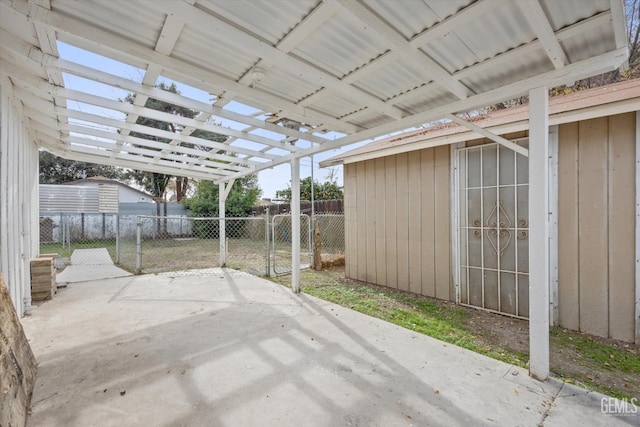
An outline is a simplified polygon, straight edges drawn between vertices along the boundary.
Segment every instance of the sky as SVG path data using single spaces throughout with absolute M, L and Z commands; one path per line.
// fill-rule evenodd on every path
M 59 53 L 61 58 L 107 72 L 114 75 L 141 82 L 146 71 L 63 43 L 58 42 Z M 258 172 L 259 185 L 262 191 L 261 198 L 275 198 L 276 191 L 285 189 L 290 185 L 291 175 L 291 164 L 283 164 L 270 169 Z M 300 179 L 313 175 L 315 181 L 322 183 L 326 181 L 331 171 L 327 168 L 322 170 L 319 166 L 320 162 L 332 157 L 363 145 L 372 140 L 368 140 L 337 149 L 314 155 L 313 160 L 309 157 L 300 159 Z M 64 73 L 65 87 L 113 99 L 123 99 L 128 95 L 127 91 Z M 158 82 L 175 83 L 182 95 L 202 102 L 211 103 L 212 95 L 204 91 L 160 76 Z M 88 112 L 102 114 L 115 119 L 124 120 L 126 115 L 114 111 L 72 101 L 68 101 L 68 108 Z M 251 113 L 255 111 L 250 107 L 233 101 L 224 107 L 242 113 Z M 225 126 L 237 129 L 241 129 L 247 126 L 216 117 L 216 121 Z M 333 176 L 337 178 L 338 185 L 343 186 L 343 173 L 342 166 L 335 166 Z M 252 133 L 268 136 L 268 131 L 259 130 Z M 323 136 L 328 138 L 337 137 L 341 135 L 328 133 Z M 239 145 L 245 143 L 250 146 L 252 142 L 239 140 Z M 299 146 L 304 147 L 305 142 L 301 141 Z M 115 132 L 115 129 L 104 128 Z

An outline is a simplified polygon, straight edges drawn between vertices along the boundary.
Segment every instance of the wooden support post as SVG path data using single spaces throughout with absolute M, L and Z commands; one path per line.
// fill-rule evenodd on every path
M 636 245 L 635 252 L 635 343 L 640 345 L 640 110 L 636 114 L 636 178 L 636 208 L 635 241 Z
M 300 292 L 300 187 L 299 158 L 295 158 L 291 160 L 291 217 L 292 231 L 291 235 L 292 253 L 292 290 L 296 293 Z
M 235 178 L 225 183 L 224 182 L 219 184 L 219 263 L 221 268 L 226 267 L 227 252 L 226 235 L 226 222 L 225 218 L 226 204 L 226 200 L 235 181 Z
M 530 223 L 529 244 L 529 304 L 530 358 L 529 372 L 533 378 L 543 381 L 547 381 L 549 370 L 549 292 L 550 288 L 549 261 L 549 200 L 548 196 L 549 180 L 549 159 L 548 95 L 546 87 L 540 87 L 530 91 L 529 192 L 529 219 Z
M 321 234 L 319 226 L 317 222 L 315 222 L 314 239 L 314 255 L 313 268 L 318 271 L 322 270 L 322 247 Z

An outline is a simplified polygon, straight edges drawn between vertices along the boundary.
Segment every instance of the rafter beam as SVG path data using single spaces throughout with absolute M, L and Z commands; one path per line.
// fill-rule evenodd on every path
M 303 20 L 280 40 L 276 46 L 278 50 L 287 53 L 291 52 L 297 45 L 303 41 L 312 33 L 323 25 L 337 10 L 335 3 L 319 3 Z M 263 57 L 253 66 L 267 70 L 273 67 L 278 62 L 269 57 Z M 239 82 L 247 85 L 253 82 L 250 68 L 239 80 Z
M 502 100 L 520 95 L 534 88 L 546 85 L 553 86 L 564 82 L 569 78 L 577 80 L 616 69 L 627 59 L 626 47 L 589 58 L 585 60 L 573 63 L 559 70 L 555 70 L 509 84 L 496 89 L 473 96 L 465 100 L 460 100 L 390 123 L 371 128 L 354 135 L 348 135 L 323 145 L 309 148 L 257 167 L 254 172 L 272 168 L 277 165 L 290 162 L 293 157 L 305 157 L 315 154 L 391 133 L 398 130 L 407 129 L 425 123 L 440 119 L 453 111 L 466 111 L 493 104 Z M 239 177 L 233 175 L 232 178 Z
M 194 7 L 170 2 L 161 4 L 165 10 L 180 16 L 194 25 L 209 29 L 219 35 L 220 38 L 232 38 L 258 57 L 263 58 L 269 58 L 283 68 L 294 71 L 299 76 L 309 81 L 314 81 L 323 86 L 339 93 L 358 105 L 366 106 L 398 120 L 406 115 L 403 111 L 356 87 L 345 83 L 335 76 L 301 61 L 290 55 L 254 37 L 248 33 L 232 25 L 213 15 L 203 13 L 203 11 Z
M 260 157 L 269 160 L 275 160 L 279 157 L 253 150 L 240 147 L 231 146 L 226 143 L 216 142 L 190 136 L 180 135 L 177 136 L 171 132 L 159 129 L 146 127 L 142 125 L 134 124 L 129 123 L 125 124 L 121 121 L 74 110 L 64 109 L 60 107 L 56 107 L 56 111 L 60 114 L 70 118 L 84 121 L 100 125 L 123 129 L 124 128 L 130 131 L 136 132 L 167 139 L 174 137 L 179 139 L 185 143 L 197 145 L 227 152 L 232 152 L 246 155 L 252 157 Z M 231 156 L 218 154 L 218 159 L 225 161 L 239 161 Z M 251 164 L 256 162 L 247 162 Z
M 528 149 L 517 144 L 491 132 L 472 123 L 466 120 L 465 120 L 454 114 L 449 114 L 444 117 L 456 123 L 469 129 L 496 142 L 501 145 L 514 151 L 528 158 Z
M 542 48 L 540 41 L 536 39 L 528 44 L 516 48 L 465 68 L 453 74 L 456 79 L 461 80 L 501 66 L 532 54 Z M 575 37 L 578 33 L 588 32 L 603 26 L 611 22 L 612 16 L 610 11 L 604 11 L 577 24 L 564 28 L 555 34 L 559 42 Z M 404 93 L 390 99 L 386 102 L 401 103 L 408 99 L 418 98 L 431 90 L 433 83 L 428 83 L 412 91 Z
M 156 43 L 155 51 L 168 56 L 172 51 L 185 24 L 184 20 L 177 18 L 173 15 L 169 14 L 164 22 L 163 27 Z M 154 64 L 148 66 L 142 81 L 142 85 L 147 86 L 154 86 L 162 71 L 161 66 Z M 134 100 L 134 105 L 141 106 L 145 106 L 148 99 L 146 95 L 137 93 Z M 130 123 L 136 123 L 139 116 L 132 114 L 127 116 L 126 121 Z M 120 150 L 116 149 L 114 155 Z
M 520 7 L 526 20 L 527 20 L 535 32 L 547 55 L 557 70 L 567 65 L 569 61 L 557 38 L 548 18 L 541 6 L 538 0 L 519 0 L 516 4 Z
M 376 32 L 383 39 L 391 45 L 392 50 L 397 51 L 400 56 L 408 59 L 420 65 L 431 79 L 437 82 L 461 99 L 466 98 L 473 93 L 465 86 L 457 80 L 437 62 L 422 53 L 418 48 L 408 41 L 394 29 L 389 26 L 369 9 L 359 2 L 347 0 L 338 0 L 342 7 L 350 12 L 352 17 L 366 24 L 366 28 Z
M 125 145 L 121 148 L 125 151 L 130 151 L 136 149 L 145 149 L 146 155 L 151 155 L 158 158 L 169 158 L 163 155 L 169 153 L 169 151 L 160 156 L 156 156 L 161 152 L 166 150 L 166 144 L 161 142 L 135 137 L 128 135 L 124 137 L 120 134 L 103 130 L 75 124 L 69 124 L 69 131 L 77 134 L 123 142 Z M 170 153 L 179 154 L 190 156 L 190 158 L 183 158 L 188 164 L 197 161 L 205 166 L 216 167 L 223 170 L 236 171 L 246 171 L 249 167 L 225 161 L 216 161 L 216 154 L 210 152 L 182 146 L 172 146 Z M 134 144 L 139 148 L 133 147 Z
M 66 73 L 122 89 L 169 103 L 207 113 L 247 125 L 265 129 L 291 137 L 302 139 L 321 144 L 328 140 L 311 134 L 277 125 L 229 110 L 202 102 L 160 89 L 141 84 L 134 81 L 66 60 L 58 59 L 53 62 L 51 67 Z
M 0 4 L 0 13 L 17 11 L 32 20 L 45 23 L 58 31 L 58 39 L 108 57 L 126 57 L 131 64 L 139 64 L 143 61 L 149 64 L 158 64 L 165 70 L 165 74 L 175 74 L 183 77 L 183 82 L 206 91 L 216 93 L 221 88 L 237 93 L 240 100 L 250 106 L 253 101 L 269 106 L 272 111 L 281 111 L 288 117 L 295 120 L 316 125 L 326 125 L 335 130 L 346 133 L 354 133 L 361 129 L 353 125 L 312 109 L 299 106 L 280 97 L 253 89 L 210 71 L 161 54 L 121 36 L 105 31 L 73 18 L 68 18 L 57 13 L 39 8 L 31 9 L 24 2 L 14 3 L 12 8 L 3 1 Z M 164 2 L 162 6 L 174 4 L 171 2 Z
M 282 142 L 276 141 L 260 136 L 251 134 L 241 130 L 237 130 L 208 123 L 201 123 L 196 120 L 144 107 L 137 106 L 126 102 L 117 101 L 110 99 L 62 87 L 54 86 L 47 83 L 41 83 L 35 90 L 53 95 L 53 96 L 97 106 L 125 114 L 134 114 L 146 117 L 155 120 L 178 124 L 184 126 L 191 126 L 197 129 L 225 135 L 232 136 L 261 144 L 283 149 L 294 153 L 298 148 Z
M 122 153 L 135 154 L 140 156 L 147 162 L 154 164 L 162 164 L 166 162 L 171 162 L 178 167 L 182 167 L 192 164 L 197 164 L 196 166 L 210 170 L 222 177 L 239 171 L 225 169 L 215 162 L 206 161 L 197 163 L 198 158 L 170 153 L 165 153 L 162 157 L 156 158 L 157 151 L 137 146 L 127 145 L 122 148 Z M 82 145 L 88 150 L 112 152 L 116 147 L 115 141 L 111 142 L 75 135 L 71 135 L 63 138 L 63 141 L 71 145 Z M 246 173 L 250 168 L 245 168 L 240 170 L 241 173 Z
M 45 148 L 62 157 L 69 159 L 127 168 L 174 175 L 209 180 L 214 180 L 222 176 L 211 170 L 198 170 L 182 168 L 178 168 L 173 162 L 168 162 L 161 164 L 152 164 L 141 161 L 141 157 L 132 155 L 120 154 L 116 158 L 111 157 L 107 151 L 103 153 L 77 146 L 72 148 L 68 146 L 61 147 L 60 145 L 52 144 L 46 144 Z

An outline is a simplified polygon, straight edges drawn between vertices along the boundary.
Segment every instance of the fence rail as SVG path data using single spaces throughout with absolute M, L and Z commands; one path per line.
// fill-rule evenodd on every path
M 182 216 L 164 216 L 97 214 L 48 214 L 40 217 L 40 253 L 59 253 L 59 263 L 68 263 L 75 249 L 106 248 L 115 264 L 127 270 L 138 273 L 151 273 L 217 267 L 224 258 L 227 267 L 242 270 L 258 275 L 285 274 L 291 272 L 291 216 L 282 214 L 270 216 L 268 212 L 264 216 L 239 218 L 224 218 L 225 241 L 220 245 L 220 230 L 221 218 L 197 218 Z M 301 215 L 301 230 L 300 234 L 301 254 L 300 264 L 304 268 L 312 264 L 314 248 L 319 248 L 323 265 L 340 265 L 339 260 L 344 258 L 344 216 L 340 214 L 317 214 L 312 218 L 307 215 Z M 225 257 L 219 256 L 222 247 Z M 319 245 L 314 243 L 314 239 L 319 239 Z

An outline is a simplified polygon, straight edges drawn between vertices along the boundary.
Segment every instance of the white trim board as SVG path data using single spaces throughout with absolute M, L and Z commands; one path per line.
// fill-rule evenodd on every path
M 635 343 L 640 345 L 640 111 L 636 111 L 636 194 L 636 213 L 635 236 L 635 291 Z

